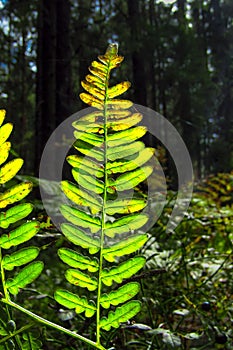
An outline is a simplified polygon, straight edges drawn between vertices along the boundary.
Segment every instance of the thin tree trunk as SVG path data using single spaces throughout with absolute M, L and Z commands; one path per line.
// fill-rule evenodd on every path
M 57 14 L 56 31 L 57 40 L 56 53 L 56 125 L 59 125 L 64 119 L 70 115 L 71 111 L 71 56 L 70 33 L 70 2 L 66 0 L 57 1 L 57 5 L 56 10 Z
M 138 24 L 139 19 L 141 15 L 139 9 L 139 0 L 128 0 L 127 2 L 128 6 L 129 24 L 131 35 L 131 40 L 133 47 L 132 53 L 133 75 L 133 86 L 134 90 L 135 102 L 139 104 L 146 105 L 147 101 L 146 86 L 145 63 L 143 59 L 142 45 L 139 25 Z
M 39 5 L 38 28 L 37 66 L 37 80 L 36 103 L 36 146 L 35 169 L 37 175 L 40 160 L 44 147 L 53 130 L 55 129 L 56 123 L 56 0 L 40 0 Z

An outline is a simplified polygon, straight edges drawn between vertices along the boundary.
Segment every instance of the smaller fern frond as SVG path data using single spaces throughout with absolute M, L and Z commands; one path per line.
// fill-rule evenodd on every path
M 0 209 L 4 209 L 11 205 L 11 207 L 0 213 L 0 226 L 2 233 L 0 237 L 0 258 L 1 274 L 5 298 L 9 299 L 8 292 L 12 294 L 18 294 L 19 290 L 34 281 L 40 274 L 43 268 L 43 263 L 40 261 L 34 261 L 37 257 L 39 253 L 39 248 L 31 246 L 15 250 L 19 245 L 28 241 L 37 234 L 40 228 L 40 223 L 36 221 L 24 221 L 33 210 L 33 206 L 29 203 L 14 204 L 22 200 L 31 192 L 33 185 L 29 182 L 21 183 L 9 188 L 8 184 L 10 180 L 14 178 L 23 165 L 23 159 L 17 158 L 6 162 L 8 158 L 11 146 L 11 143 L 7 140 L 11 133 L 13 128 L 11 123 L 3 124 L 6 114 L 4 110 L 0 110 L 0 197 Z M 21 266 L 25 266 L 14 275 L 5 280 L 5 272 L 12 271 Z M 8 252 L 6 255 L 1 252 L 7 250 Z M 14 246 L 14 252 L 9 250 Z

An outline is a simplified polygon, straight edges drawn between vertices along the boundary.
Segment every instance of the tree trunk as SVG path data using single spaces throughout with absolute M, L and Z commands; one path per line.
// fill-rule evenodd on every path
M 57 45 L 56 50 L 56 126 L 60 124 L 64 119 L 70 115 L 71 111 L 71 57 L 70 34 L 69 26 L 70 24 L 70 3 L 66 0 L 61 1 L 57 1 L 56 8 L 57 12 L 56 21 L 57 26 L 56 31 L 57 40 L 56 41 Z
M 69 25 L 70 23 L 70 2 L 65 0 L 40 0 L 39 16 L 38 17 L 38 36 L 37 59 L 37 88 L 36 97 L 37 101 L 36 116 L 36 151 L 35 172 L 37 173 L 39 164 L 44 147 L 51 134 L 55 129 L 71 112 L 71 93 L 70 89 L 71 83 L 71 58 L 70 35 Z
M 37 80 L 36 103 L 36 146 L 35 169 L 35 173 L 38 174 L 38 168 L 41 156 L 45 145 L 56 125 L 56 0 L 40 0 L 39 4 L 38 27 L 38 36 L 37 59 Z
M 146 82 L 145 67 L 145 63 L 143 59 L 142 44 L 142 39 L 140 33 L 139 19 L 141 18 L 139 7 L 139 0 L 127 0 L 128 7 L 129 25 L 131 33 L 131 41 L 133 46 L 132 51 L 133 76 L 133 83 L 135 102 L 139 104 L 146 105 L 147 101 L 146 94 Z

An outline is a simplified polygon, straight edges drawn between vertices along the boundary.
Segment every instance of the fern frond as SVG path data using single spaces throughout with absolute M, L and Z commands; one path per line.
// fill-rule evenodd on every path
M 141 195 L 137 187 L 151 175 L 153 168 L 148 162 L 154 154 L 154 149 L 145 147 L 144 143 L 140 140 L 147 132 L 146 127 L 137 125 L 142 119 L 142 115 L 131 110 L 133 102 L 117 98 L 129 89 L 131 84 L 127 81 L 119 83 L 114 86 L 109 85 L 110 75 L 113 69 L 119 66 L 123 59 L 117 52 L 117 45 L 109 45 L 105 55 L 98 57 L 99 61 L 93 61 L 89 69 L 90 73 L 82 83 L 85 92 L 80 94 L 81 100 L 96 109 L 83 116 L 73 123 L 75 140 L 74 147 L 78 153 L 67 157 L 67 160 L 72 167 L 73 182 L 62 181 L 62 189 L 72 204 L 61 206 L 61 212 L 68 222 L 61 225 L 61 229 L 66 238 L 74 244 L 86 250 L 85 256 L 74 249 L 60 248 L 58 252 L 61 259 L 70 267 L 65 274 L 67 280 L 76 287 L 86 288 L 91 292 L 97 291 L 96 305 L 90 308 L 90 302 L 85 298 L 61 289 L 55 293 L 55 299 L 64 306 L 75 309 L 77 313 L 85 312 L 86 317 L 96 314 L 96 344 L 99 345 L 101 330 L 108 330 L 119 327 L 121 323 L 125 322 L 136 315 L 140 309 L 140 302 L 131 299 L 139 292 L 139 283 L 129 283 L 113 290 L 107 291 L 108 287 L 122 283 L 124 279 L 129 278 L 142 269 L 145 263 L 145 258 L 137 255 L 120 262 L 119 259 L 135 253 L 144 245 L 148 238 L 146 233 L 139 232 L 148 221 L 148 216 L 141 212 L 147 205 L 146 194 Z M 120 239 L 123 234 L 128 234 L 127 238 Z M 106 309 L 115 308 L 106 314 Z
M 11 133 L 13 128 L 11 123 L 3 124 L 6 114 L 4 110 L 0 110 L 0 196 L 0 209 L 6 209 L 5 211 L 0 213 L 0 227 L 2 232 L 0 238 L 0 262 L 2 283 L 6 299 L 9 299 L 8 292 L 12 294 L 18 294 L 19 290 L 34 281 L 40 274 L 43 268 L 43 263 L 39 261 L 34 261 L 37 257 L 39 253 L 39 248 L 30 246 L 13 252 L 9 251 L 6 255 L 2 253 L 2 250 L 8 250 L 12 247 L 17 247 L 21 244 L 30 240 L 40 230 L 40 223 L 36 221 L 21 222 L 32 212 L 33 207 L 30 203 L 14 204 L 24 198 L 31 192 L 33 185 L 28 182 L 18 184 L 9 188 L 8 183 L 16 175 L 23 165 L 23 160 L 19 158 L 14 159 L 5 163 L 8 159 L 11 143 L 7 140 Z M 5 271 L 12 271 L 16 268 L 23 266 L 26 266 L 18 271 L 17 274 L 5 280 Z M 11 204 L 11 208 L 7 209 L 6 208 Z

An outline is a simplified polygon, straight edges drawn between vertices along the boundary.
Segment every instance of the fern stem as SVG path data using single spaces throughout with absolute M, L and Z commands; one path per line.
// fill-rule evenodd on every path
M 43 318 L 41 316 L 37 315 L 36 314 L 13 302 L 13 301 L 2 298 L 1 301 L 6 304 L 20 311 L 29 316 L 38 322 L 39 322 L 47 326 L 55 329 L 74 338 L 78 339 L 88 344 L 94 348 L 101 350 L 106 350 L 103 346 L 92 341 L 80 335 L 61 326 Z
M 4 295 L 7 300 L 9 300 L 9 296 L 6 286 L 5 274 L 2 262 L 2 252 L 0 247 L 0 258 L 1 272 L 1 276 L 3 289 Z
M 6 287 L 6 283 L 5 274 L 2 262 L 2 250 L 0 247 L 0 259 L 1 273 L 1 277 L 3 289 L 4 297 L 7 299 L 5 300 L 10 300 L 10 298 Z M 9 321 L 11 318 L 10 312 L 8 307 L 6 304 L 6 311 L 8 319 Z
M 110 74 L 110 65 L 111 57 L 108 62 L 105 84 L 105 91 L 104 108 L 103 112 L 104 120 L 104 181 L 105 187 L 104 185 L 103 202 L 102 210 L 101 225 L 100 249 L 99 264 L 98 286 L 97 305 L 97 312 L 96 321 L 97 325 L 96 338 L 97 344 L 100 344 L 100 303 L 102 283 L 102 279 L 103 257 L 104 237 L 105 223 L 105 219 L 106 215 L 105 210 L 107 198 L 107 182 L 108 178 L 107 169 L 107 139 L 108 135 L 107 124 L 107 110 L 108 90 Z

